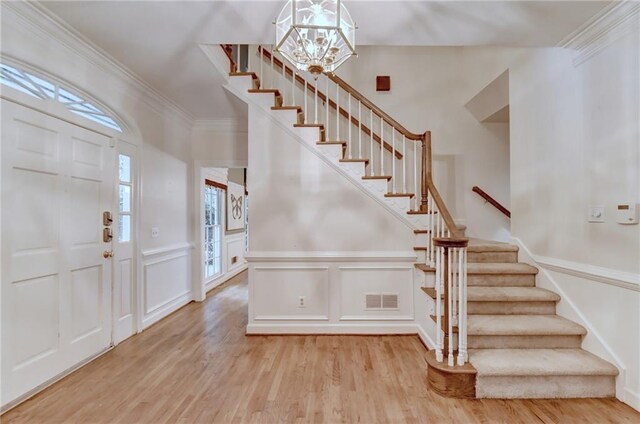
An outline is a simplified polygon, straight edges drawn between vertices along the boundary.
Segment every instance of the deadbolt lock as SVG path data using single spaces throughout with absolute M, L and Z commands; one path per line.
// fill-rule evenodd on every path
M 103 231 L 103 242 L 109 242 L 113 239 L 112 230 L 109 228 L 104 228 Z
M 103 214 L 103 225 L 106 226 L 110 226 L 113 222 L 113 220 L 111 212 L 107 211 L 104 211 Z

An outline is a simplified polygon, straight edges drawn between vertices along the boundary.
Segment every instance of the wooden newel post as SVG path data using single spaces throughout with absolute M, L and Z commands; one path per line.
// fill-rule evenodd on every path
M 422 173 L 421 194 L 420 211 L 426 212 L 428 209 L 428 186 L 431 181 L 431 132 L 428 131 L 423 134 L 421 142 L 422 142 Z

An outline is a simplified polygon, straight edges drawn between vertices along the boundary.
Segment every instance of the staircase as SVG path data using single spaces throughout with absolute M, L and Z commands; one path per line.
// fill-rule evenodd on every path
M 561 299 L 556 293 L 534 286 L 538 269 L 527 264 L 517 262 L 518 248 L 510 244 L 470 239 L 468 250 L 468 283 L 467 296 L 469 367 L 465 370 L 447 369 L 430 357 L 429 364 L 443 372 L 467 377 L 466 384 L 475 378 L 475 392 L 462 385 L 451 387 L 437 381 L 433 382 L 437 391 L 448 393 L 455 391 L 458 396 L 484 398 L 554 398 L 611 397 L 615 395 L 615 381 L 618 371 L 616 367 L 581 348 L 582 337 L 587 333 L 583 327 L 556 314 L 556 305 Z M 434 289 L 425 289 L 428 296 L 435 298 Z
M 319 81 L 308 81 L 262 46 L 249 46 L 248 72 L 239 72 L 237 64 L 241 62 L 230 46 L 223 46 L 230 63 L 229 90 L 240 96 L 249 96 L 251 102 L 269 111 L 281 125 L 294 131 L 336 169 L 375 198 L 378 202 L 415 230 L 416 271 L 423 284 L 422 290 L 432 301 L 436 346 L 427 355 L 429 386 L 444 396 L 476 398 L 535 398 L 610 397 L 615 395 L 617 367 L 581 349 L 581 343 L 586 331 L 582 326 L 556 315 L 557 294 L 536 286 L 537 268 L 518 262 L 518 248 L 510 244 L 464 238 L 464 228 L 456 225 L 433 183 L 431 172 L 431 133 L 413 134 L 334 74 L 324 75 Z

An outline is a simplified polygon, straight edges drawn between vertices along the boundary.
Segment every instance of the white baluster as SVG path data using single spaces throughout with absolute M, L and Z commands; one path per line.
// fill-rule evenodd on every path
M 286 102 L 286 94 L 285 94 L 287 78 L 286 77 L 286 68 L 285 64 L 284 57 L 282 57 L 282 76 L 283 80 L 282 84 L 283 92 L 281 93 L 283 101 L 283 106 L 285 106 Z
M 408 193 L 407 187 L 407 183 L 406 174 L 407 170 L 406 149 L 406 139 L 404 134 L 403 133 L 402 142 L 403 148 L 402 153 L 403 157 L 402 161 L 403 175 L 402 187 L 403 193 Z
M 361 108 L 362 104 L 360 100 L 358 100 L 358 120 L 359 124 L 358 133 L 358 158 L 362 159 L 363 158 L 362 151 L 362 112 Z
M 351 112 L 351 94 L 349 91 L 348 96 L 348 117 L 347 121 L 348 131 L 348 158 L 352 160 L 352 133 Z
M 309 111 L 307 106 L 307 101 L 308 95 L 307 90 L 308 92 L 308 86 L 306 78 L 305 78 L 303 74 L 304 84 L 304 88 L 303 86 L 304 94 L 304 102 L 303 111 L 305 118 L 305 124 L 306 122 L 306 118 Z
M 236 72 L 241 72 L 240 60 L 241 58 L 240 51 L 240 47 L 239 43 L 236 47 L 237 58 L 236 67 Z
M 326 136 L 330 141 L 329 130 L 330 115 L 329 84 L 329 78 L 327 74 L 326 77 L 326 84 L 325 101 L 326 105 L 325 120 L 325 132 Z
M 291 71 L 292 75 L 291 86 L 291 106 L 295 106 L 296 104 L 295 91 L 296 85 L 295 87 L 296 79 L 296 74 L 295 69 L 292 69 Z
M 458 365 L 465 365 L 467 358 L 467 270 L 467 247 L 461 249 L 462 253 L 459 269 L 461 276 L 459 301 L 460 303 L 459 308 L 460 320 L 459 318 L 458 341 Z
M 396 152 L 395 145 L 395 128 L 391 126 L 392 138 L 392 152 L 391 156 L 392 166 L 392 177 L 391 192 L 394 193 L 397 191 L 395 189 L 396 185 L 396 165 L 395 150 Z
M 247 69 L 245 69 L 249 72 L 252 72 L 253 67 L 252 69 L 251 52 L 251 45 L 247 45 Z
M 383 139 L 384 131 L 384 121 L 382 115 L 380 118 L 380 135 L 379 133 L 380 139 L 380 170 L 381 168 L 380 175 L 384 177 L 384 137 Z
M 448 299 L 447 297 L 448 307 L 448 366 L 454 366 L 454 360 L 453 351 L 454 347 L 453 342 L 453 334 L 452 303 L 452 256 L 449 250 L 447 257 L 448 271 L 447 275 Z
M 433 240 L 432 236 L 433 232 L 433 228 L 434 214 L 429 212 L 428 216 L 428 224 L 427 228 L 429 232 L 428 235 L 426 255 L 426 264 L 429 266 L 433 266 Z M 427 195 L 428 197 L 428 204 L 430 207 L 431 203 L 430 196 L 431 195 L 429 191 Z
M 419 202 L 418 198 L 419 198 L 418 188 L 417 169 L 418 165 L 417 146 L 418 143 L 414 141 L 413 143 L 414 149 L 413 153 L 414 159 L 414 179 L 415 209 L 418 210 L 418 206 Z
M 442 283 L 441 281 L 442 265 L 440 254 L 441 247 L 437 249 L 435 281 L 436 297 L 435 301 L 436 317 L 436 359 L 439 363 L 443 361 L 443 351 L 442 316 L 441 299 L 442 301 Z
M 273 44 L 272 47 L 270 51 L 270 66 L 269 70 L 270 74 L 270 78 L 271 88 L 274 88 L 276 83 L 275 82 L 275 77 L 276 75 L 274 67 L 274 58 L 275 52 L 274 54 Z
M 336 140 L 341 140 L 340 137 L 340 105 L 339 107 L 340 101 L 340 88 L 339 84 L 336 83 L 336 101 L 335 99 L 336 107 Z M 348 144 L 348 139 L 347 141 L 347 146 Z
M 373 131 L 373 111 L 374 110 L 370 109 L 370 157 L 371 155 L 370 162 L 370 174 L 371 176 L 375 176 L 374 158 Z
M 318 124 L 318 83 L 316 79 L 315 82 L 313 86 L 314 88 L 314 102 L 315 106 L 314 107 L 314 124 Z
M 452 252 L 452 263 L 453 267 L 452 272 L 452 290 L 451 294 L 452 300 L 452 312 L 451 314 L 453 322 L 453 326 L 457 326 L 458 322 L 457 321 L 457 295 L 458 297 L 457 288 L 458 283 L 457 264 L 457 248 L 453 248 L 449 250 Z

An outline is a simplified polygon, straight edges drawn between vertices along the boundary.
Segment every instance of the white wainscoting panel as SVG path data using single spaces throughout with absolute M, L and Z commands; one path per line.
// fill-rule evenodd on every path
M 416 334 L 419 329 L 415 317 L 414 252 L 350 251 L 338 252 L 283 252 L 274 251 L 270 252 L 251 252 L 247 256 L 249 267 L 249 318 L 247 328 L 247 334 Z M 387 308 L 365 308 L 366 294 L 397 295 L 397 306 L 385 298 Z M 300 305 L 300 296 L 304 296 L 304 307 Z
M 250 270 L 250 277 L 252 281 L 251 296 L 253 300 L 253 319 L 257 321 L 270 320 L 329 320 L 329 268 L 324 266 L 314 266 L 310 267 L 298 266 L 266 266 L 264 267 L 256 267 Z M 304 297 L 304 307 L 299 306 L 300 296 Z
M 231 273 L 235 270 L 245 265 L 245 242 L 244 233 L 238 233 L 225 236 L 226 248 L 227 273 Z
M 189 243 L 172 246 L 172 247 L 143 252 L 143 276 L 142 305 L 144 314 L 141 327 L 146 328 L 192 300 L 191 271 L 191 256 L 190 251 L 192 247 Z
M 340 296 L 340 321 L 357 320 L 414 320 L 413 275 L 413 266 L 378 266 L 374 265 L 364 266 L 339 266 Z M 365 308 L 365 298 L 366 294 L 394 294 L 398 296 L 398 307 L 394 309 L 384 309 L 370 310 Z

